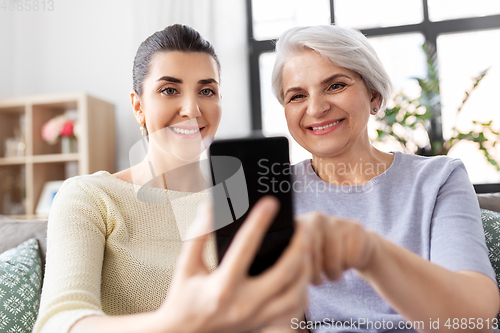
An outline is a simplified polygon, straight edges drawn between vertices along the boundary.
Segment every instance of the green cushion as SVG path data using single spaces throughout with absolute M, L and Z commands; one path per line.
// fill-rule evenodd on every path
M 40 253 L 38 242 L 34 237 L 24 242 L 15 248 L 6 251 L 0 254 L 0 332 L 5 333 L 18 333 L 31 332 L 38 313 L 40 299 L 41 285 L 41 277 L 42 271 Z
M 485 236 L 486 244 L 488 248 L 489 252 L 489 258 L 494 270 L 495 270 L 497 282 L 500 287 L 500 213 L 487 210 L 481 208 L 481 214 Z M 497 317 L 500 323 L 500 313 Z

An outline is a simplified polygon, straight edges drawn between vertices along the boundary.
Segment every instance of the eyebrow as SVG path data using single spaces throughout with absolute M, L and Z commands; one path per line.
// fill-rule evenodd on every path
M 156 81 L 164 81 L 182 84 L 183 82 L 182 80 L 174 77 L 168 76 L 162 76 Z M 207 79 L 203 79 L 198 81 L 198 85 L 199 84 L 203 85 L 213 83 L 219 84 L 218 83 L 215 79 L 211 78 Z
M 168 76 L 162 76 L 156 81 L 164 81 L 176 83 L 182 84 L 183 81 L 180 79 L 174 77 Z
M 350 79 L 351 79 L 350 77 L 344 74 L 335 74 L 321 81 L 321 85 L 323 85 L 330 82 L 335 80 L 340 77 L 344 77 Z M 289 92 L 299 91 L 303 89 L 300 87 L 291 87 L 293 88 L 289 88 L 284 94 L 285 97 Z
M 327 78 L 322 81 L 321 80 L 321 84 L 325 84 L 330 82 L 340 77 L 344 77 L 350 79 L 351 79 L 350 77 L 344 74 L 337 74 L 333 75 Z
M 203 79 L 198 81 L 199 84 L 203 85 L 213 83 L 219 84 L 218 83 L 215 79 L 211 78 L 209 79 Z

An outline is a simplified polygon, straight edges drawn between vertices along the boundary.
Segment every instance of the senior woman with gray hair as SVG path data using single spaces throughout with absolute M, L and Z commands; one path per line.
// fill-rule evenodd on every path
M 360 32 L 335 26 L 315 26 L 290 29 L 281 36 L 276 46 L 277 57 L 273 73 L 273 90 L 283 107 L 289 130 L 294 139 L 312 154 L 312 158 L 294 166 L 295 212 L 301 222 L 315 224 L 314 247 L 315 286 L 309 286 L 310 301 L 305 323 L 292 318 L 291 328 L 307 328 L 314 332 L 381 332 L 392 331 L 425 332 L 450 329 L 493 330 L 499 307 L 499 295 L 485 242 L 477 200 L 463 164 L 460 160 L 442 156 L 429 158 L 396 152 L 388 153 L 380 151 L 370 143 L 367 127 L 370 115 L 376 114 L 389 101 L 391 86 L 390 80 L 374 50 Z

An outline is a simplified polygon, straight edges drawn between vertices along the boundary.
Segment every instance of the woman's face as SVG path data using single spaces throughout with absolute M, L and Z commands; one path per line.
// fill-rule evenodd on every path
M 313 51 L 305 51 L 288 60 L 283 69 L 283 83 L 285 115 L 290 133 L 300 145 L 317 157 L 332 157 L 342 153 L 354 153 L 357 146 L 359 149 L 364 144 L 368 143 L 367 125 L 371 109 L 379 107 L 380 101 L 379 95 L 371 93 L 360 76 L 352 71 L 336 66 L 328 59 Z
M 150 137 L 150 142 L 156 145 L 167 154 L 187 160 L 191 160 L 199 155 L 204 148 L 201 140 L 207 137 L 213 137 L 219 125 L 221 114 L 219 83 L 219 76 L 216 62 L 211 56 L 205 53 L 171 51 L 158 53 L 153 56 L 149 66 L 149 72 L 143 83 L 143 96 L 134 96 L 138 103 L 133 101 L 136 116 L 141 123 L 145 120 Z

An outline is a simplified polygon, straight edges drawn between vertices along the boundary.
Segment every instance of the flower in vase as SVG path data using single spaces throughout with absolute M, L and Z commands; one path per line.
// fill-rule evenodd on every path
M 66 120 L 65 123 L 64 123 L 60 133 L 61 137 L 70 137 L 74 135 L 73 131 L 74 129 L 74 125 L 73 121 L 69 120 Z
M 51 119 L 43 125 L 42 130 L 42 137 L 47 143 L 52 144 L 57 143 L 59 137 L 70 137 L 74 136 L 74 131 L 75 121 L 67 118 L 65 115 L 60 115 Z

